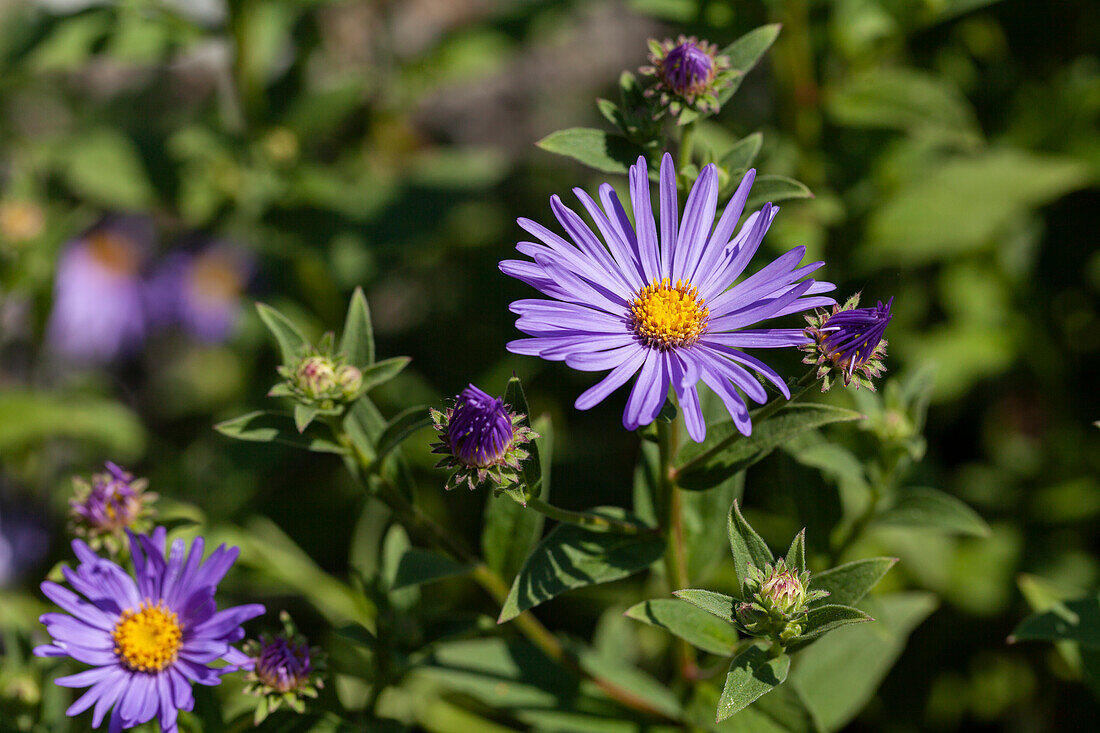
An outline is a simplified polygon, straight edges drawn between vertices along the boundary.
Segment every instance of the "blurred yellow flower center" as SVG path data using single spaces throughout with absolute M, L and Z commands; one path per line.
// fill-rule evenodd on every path
M 93 233 L 87 237 L 88 250 L 93 258 L 107 269 L 113 272 L 125 275 L 131 274 L 138 269 L 139 261 L 139 256 L 136 245 L 127 238 L 110 232 L 103 231 Z
M 191 276 L 192 284 L 197 294 L 204 300 L 233 300 L 239 295 L 242 285 L 242 280 L 233 262 L 229 257 L 220 253 L 206 253 L 194 262 Z
M 177 615 L 165 608 L 162 601 L 154 606 L 145 600 L 136 612 L 130 608 L 123 612 L 112 633 L 115 646 L 114 651 L 130 670 L 142 672 L 159 672 L 175 662 L 182 644 L 182 631 Z
M 646 345 L 656 349 L 666 350 L 695 343 L 705 331 L 710 311 L 704 306 L 704 300 L 699 297 L 697 288 L 679 279 L 673 286 L 668 277 L 659 282 L 655 278 L 652 284 L 640 289 L 631 306 L 631 327 Z

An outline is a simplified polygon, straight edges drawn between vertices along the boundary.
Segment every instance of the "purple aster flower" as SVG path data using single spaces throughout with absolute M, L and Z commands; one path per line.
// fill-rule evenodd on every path
M 126 217 L 109 219 L 65 248 L 59 261 L 55 280 L 53 309 L 50 316 L 47 335 L 50 344 L 61 355 L 87 363 L 104 363 L 134 351 L 143 341 L 147 326 L 142 300 L 141 273 L 154 237 L 152 222 L 145 218 Z
M 0 502 L 0 588 L 4 588 L 17 579 L 26 571 L 44 558 L 49 548 L 50 535 L 42 518 L 45 514 L 42 508 L 26 508 L 6 502 Z
M 213 243 L 198 251 L 177 251 L 168 256 L 151 277 L 147 290 L 148 306 L 154 320 L 161 325 L 180 325 L 188 334 L 201 341 L 215 343 L 224 341 L 231 336 L 239 321 L 242 313 L 241 295 L 252 274 L 254 264 L 252 259 L 241 250 L 226 244 Z
M 458 469 L 447 484 L 448 490 L 465 481 L 471 490 L 489 478 L 502 487 L 517 481 L 521 464 L 528 456 L 528 452 L 519 446 L 538 436 L 522 423 L 527 416 L 513 413 L 501 398 L 495 398 L 470 383 L 455 399 L 455 405 L 444 413 L 431 409 L 431 414 L 441 440 L 433 445 L 433 452 L 447 455 L 436 466 Z
M 818 377 L 823 379 L 822 391 L 828 390 L 830 383 L 827 375 L 835 367 L 842 375 L 846 386 L 855 381 L 857 387 L 864 386 L 874 391 L 873 379 L 886 370 L 883 361 L 886 355 L 887 342 L 884 338 L 885 330 L 891 319 L 892 298 L 884 305 L 880 300 L 873 308 L 858 308 L 860 294 L 856 293 L 842 306 L 834 306 L 830 313 L 820 312 L 807 316 L 808 326 L 805 333 L 814 340 L 800 348 L 810 353 L 802 361 L 818 365 Z
M 749 328 L 758 322 L 835 302 L 821 294 L 835 289 L 832 284 L 804 278 L 824 263 L 799 266 L 806 248 L 794 248 L 745 279 L 738 280 L 755 254 L 779 207 L 768 204 L 748 217 L 738 232 L 734 233 L 756 172 L 748 171 L 714 228 L 719 183 L 716 166 L 706 165 L 689 194 L 682 219 L 678 215 L 676 176 L 671 156 L 665 154 L 660 170 L 660 227 L 651 209 L 647 164 L 643 157 L 629 170 L 630 191 L 636 225 L 632 224 L 611 185 L 600 186 L 601 208 L 583 189 L 574 189 L 603 239 L 555 195 L 550 206 L 572 243 L 531 220 L 519 219 L 519 224 L 540 242 L 520 242 L 516 249 L 535 261 L 505 260 L 499 266 L 504 273 L 528 283 L 553 300 L 531 299 L 512 302 L 517 328 L 532 337 L 508 343 L 511 352 L 562 361 L 579 371 L 612 371 L 575 401 L 578 409 L 589 409 L 638 374 L 623 415 L 623 425 L 631 431 L 656 419 L 671 385 L 678 397 L 691 439 L 701 442 L 706 432 L 696 385 L 701 380 L 722 399 L 739 431 L 748 435 L 752 428 L 744 396 L 762 404 L 768 396 L 751 371 L 758 372 L 789 398 L 784 378 L 742 349 L 797 346 L 809 340 L 801 329 Z
M 249 604 L 218 611 L 214 598 L 216 587 L 237 558 L 238 549 L 220 546 L 203 562 L 204 540 L 196 537 L 187 553 L 184 540 L 175 540 L 166 555 L 166 530 L 159 526 L 151 536 L 129 534 L 134 571 L 132 577 L 116 564 L 97 555 L 80 539 L 71 543 L 80 565 L 61 570 L 73 591 L 50 581 L 40 585 L 44 594 L 68 613 L 49 613 L 41 616 L 53 642 L 35 649 L 36 656 L 72 658 L 93 668 L 54 680 L 62 687 L 90 687 L 65 713 L 72 717 L 94 707 L 92 727 L 98 727 L 111 707 L 110 731 L 119 731 L 157 718 L 164 733 L 175 733 L 178 711 L 193 709 L 192 683 L 217 685 L 222 674 L 251 666 L 251 659 L 230 645 L 244 638 L 242 623 L 265 612 L 261 604 Z M 207 665 L 221 659 L 230 665 L 216 669 Z
M 93 548 L 105 544 L 113 556 L 120 548 L 123 532 L 128 529 L 139 530 L 139 524 L 153 514 L 150 504 L 158 498 L 156 494 L 145 491 L 148 482 L 144 479 L 135 479 L 133 475 L 112 462 L 105 463 L 106 472 L 93 475 L 90 482 L 78 477 L 73 479 L 77 494 L 70 501 L 73 529 L 79 535 L 89 538 Z

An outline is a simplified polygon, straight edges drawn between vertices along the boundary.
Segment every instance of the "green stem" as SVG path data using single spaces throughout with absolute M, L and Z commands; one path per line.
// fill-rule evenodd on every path
M 377 498 L 388 506 L 409 533 L 423 543 L 445 552 L 457 560 L 471 566 L 471 578 L 501 607 L 509 594 L 510 588 L 501 576 L 485 564 L 481 559 L 402 494 L 380 471 L 373 475 L 378 487 Z M 627 707 L 667 721 L 669 717 L 642 697 L 583 669 L 578 661 L 562 645 L 555 635 L 551 632 L 528 610 L 512 619 L 517 629 L 549 658 L 592 682 L 610 697 Z M 364 473 L 369 470 L 372 461 L 354 443 L 338 423 L 334 421 L 329 423 L 339 444 L 348 448 Z
M 753 424 L 758 425 L 786 405 L 799 399 L 817 379 L 816 375 L 817 371 L 816 367 L 806 372 L 793 386 L 788 400 L 781 395 L 776 396 L 762 407 L 749 414 Z M 736 440 L 742 437 L 740 433 L 735 431 L 718 443 L 679 466 L 670 469 L 670 476 L 673 481 L 677 480 L 678 476 L 686 470 L 706 461 L 723 451 Z
M 678 419 L 670 423 L 661 421 L 657 423 L 659 461 L 658 470 L 658 501 L 654 501 L 662 529 L 666 535 L 667 546 L 664 557 L 666 575 L 672 591 L 687 588 L 689 584 L 683 529 L 680 491 L 672 477 L 672 464 L 678 445 Z M 682 677 L 691 680 L 697 677 L 699 669 L 694 648 L 682 639 L 676 639 L 675 643 L 679 669 Z
M 594 530 L 629 535 L 656 532 L 651 528 L 630 522 L 614 519 L 591 513 L 566 510 L 553 506 L 537 497 L 527 496 L 527 507 L 535 510 L 556 521 L 572 524 Z
M 682 169 L 691 164 L 693 152 L 694 143 L 695 123 L 693 122 L 684 126 L 681 133 L 679 153 L 680 167 Z

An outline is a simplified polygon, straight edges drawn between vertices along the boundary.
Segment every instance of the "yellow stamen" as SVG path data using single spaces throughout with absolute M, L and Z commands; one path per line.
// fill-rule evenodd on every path
M 659 282 L 655 278 L 652 284 L 640 289 L 632 304 L 631 327 L 646 345 L 663 350 L 694 344 L 706 330 L 710 310 L 704 306 L 704 300 L 699 297 L 697 288 L 681 280 L 672 285 L 668 277 Z
M 182 644 L 182 631 L 177 615 L 166 608 L 163 601 L 154 606 L 147 600 L 140 605 L 138 612 L 128 608 L 122 614 L 112 633 L 115 644 L 114 651 L 130 670 L 142 672 L 159 672 L 175 662 Z

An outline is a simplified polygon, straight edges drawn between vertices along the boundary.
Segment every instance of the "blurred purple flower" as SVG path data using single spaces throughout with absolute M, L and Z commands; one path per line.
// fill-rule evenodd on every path
M 44 557 L 49 547 L 49 534 L 40 515 L 13 507 L 6 504 L 0 505 L 0 588 L 7 586 Z
M 118 217 L 106 220 L 86 234 L 68 244 L 60 257 L 55 280 L 53 309 L 50 315 L 47 338 L 51 347 L 61 355 L 87 363 L 104 363 L 132 352 L 142 343 L 147 330 L 142 301 L 141 272 L 146 262 L 155 237 L 152 221 L 144 217 Z
M 178 250 L 167 256 L 150 279 L 147 289 L 147 301 L 152 321 L 161 326 L 178 325 L 197 340 L 214 343 L 224 341 L 232 335 L 242 312 L 241 295 L 254 270 L 254 261 L 245 251 L 223 243 L 212 243 L 197 251 Z

